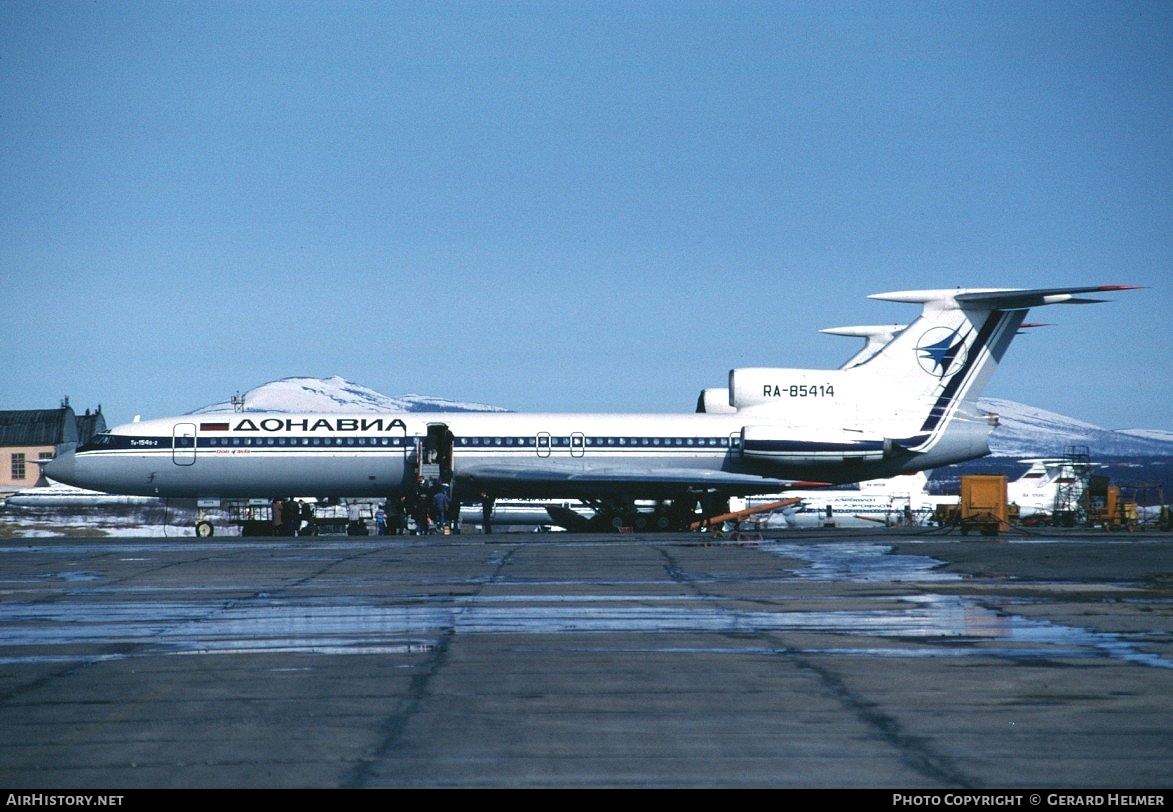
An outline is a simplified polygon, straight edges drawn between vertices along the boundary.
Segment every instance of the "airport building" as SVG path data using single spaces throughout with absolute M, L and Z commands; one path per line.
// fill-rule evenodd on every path
M 0 494 L 7 494 L 37 485 L 42 478 L 40 466 L 35 461 L 53 458 L 62 444 L 84 442 L 107 428 L 100 406 L 93 413 L 88 409 L 80 416 L 75 413 L 66 398 L 58 409 L 43 409 L 0 411 Z

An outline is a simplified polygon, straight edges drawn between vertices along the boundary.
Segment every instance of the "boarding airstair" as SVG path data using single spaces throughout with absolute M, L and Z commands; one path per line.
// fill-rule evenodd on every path
M 1089 480 L 1092 468 L 1088 446 L 1073 445 L 1067 448 L 1057 478 L 1057 486 L 1052 514 L 1053 522 L 1067 526 L 1085 523 L 1088 515 L 1088 492 Z

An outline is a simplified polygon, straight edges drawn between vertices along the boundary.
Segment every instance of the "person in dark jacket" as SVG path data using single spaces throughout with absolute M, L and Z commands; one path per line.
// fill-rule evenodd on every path
M 300 531 L 302 535 L 317 536 L 314 508 L 307 502 L 299 500 L 300 508 L 300 516 L 302 525 Z
M 282 510 L 282 516 L 285 526 L 285 535 L 292 536 L 297 536 L 300 523 L 300 509 L 298 503 L 291 496 L 286 498 Z
M 403 533 L 405 521 L 405 511 L 402 497 L 396 498 L 388 498 L 384 506 L 386 518 L 387 532 L 390 535 L 398 535 Z
M 447 511 L 449 503 L 448 487 L 442 484 L 437 490 L 433 498 L 435 523 L 437 531 L 442 533 L 447 525 Z

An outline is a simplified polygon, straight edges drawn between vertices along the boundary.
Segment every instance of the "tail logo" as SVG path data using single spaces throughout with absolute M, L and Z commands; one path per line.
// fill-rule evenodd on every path
M 962 336 L 959 330 L 942 327 L 936 327 L 927 331 L 922 336 L 916 348 L 918 362 L 924 371 L 941 379 L 950 376 L 964 367 L 967 358 L 966 337 Z

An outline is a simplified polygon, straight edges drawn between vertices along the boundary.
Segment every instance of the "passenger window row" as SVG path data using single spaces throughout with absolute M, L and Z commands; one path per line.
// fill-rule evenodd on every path
M 597 437 L 583 438 L 557 437 L 543 438 L 539 443 L 529 438 L 509 437 L 463 437 L 456 439 L 456 445 L 466 447 L 510 446 L 532 448 L 538 445 L 556 447 L 582 446 L 599 447 L 631 446 L 636 447 L 728 447 L 731 440 L 727 437 L 705 438 L 683 437 Z M 413 446 L 416 438 L 385 437 L 226 437 L 205 439 L 200 443 L 210 447 L 287 446 L 390 446 L 394 447 Z

